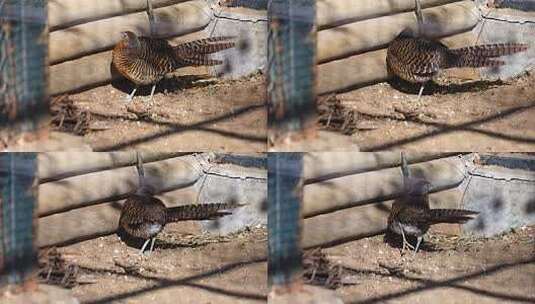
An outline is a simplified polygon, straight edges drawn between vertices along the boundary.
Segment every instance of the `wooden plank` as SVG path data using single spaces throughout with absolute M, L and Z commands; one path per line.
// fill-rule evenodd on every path
M 48 0 L 48 23 L 51 31 L 53 31 L 75 25 L 116 16 L 134 13 L 136 12 L 145 11 L 146 1 L 140 0 L 79 0 L 75 1 L 69 0 Z M 158 8 L 173 5 L 179 3 L 189 1 L 187 0 L 151 0 L 153 8 Z
M 39 218 L 38 233 L 38 237 L 37 242 L 39 247 L 43 247 L 67 244 L 90 239 L 105 235 L 113 234 L 117 229 L 120 213 L 124 200 L 110 202 L 76 209 Z M 184 204 L 189 203 L 196 197 L 197 193 L 196 186 L 181 189 L 163 193 L 157 197 L 161 199 L 167 207 L 172 207 Z
M 79 175 L 116 168 L 135 165 L 137 160 L 136 155 L 136 151 L 124 151 L 119 152 L 103 152 L 99 153 L 89 152 L 53 152 L 39 153 L 38 157 L 39 161 L 38 175 L 40 183 L 48 182 L 77 175 Z M 149 163 L 155 161 L 181 156 L 190 153 L 178 152 L 163 152 L 139 151 L 142 156 L 144 163 Z
M 53 182 L 41 184 L 39 188 L 39 202 L 38 213 L 40 217 L 86 206 L 122 199 L 128 194 L 136 190 L 138 186 L 138 174 L 135 166 L 119 168 L 79 175 Z M 201 175 L 201 170 L 194 161 L 187 156 L 168 159 L 150 163 L 144 165 L 146 179 L 148 184 L 153 186 L 156 193 L 168 191 L 189 186 L 195 183 Z
M 305 167 L 304 178 L 306 184 L 317 182 L 322 180 L 372 171 L 400 166 L 400 151 L 388 151 L 386 152 L 367 153 L 361 152 L 318 152 L 306 153 L 304 156 Z M 409 152 L 405 156 L 409 164 L 417 163 L 446 157 L 459 154 L 460 153 L 414 152 Z
M 386 47 L 403 29 L 409 28 L 415 32 L 417 27 L 417 22 L 414 12 L 409 12 L 357 22 L 318 32 L 318 62 L 322 63 Z M 480 15 L 473 1 L 463 1 L 422 10 L 425 26 L 425 31 L 426 36 L 435 38 L 449 36 L 473 29 L 480 19 Z
M 122 31 L 131 30 L 140 35 L 150 35 L 149 21 L 145 12 L 140 12 L 96 21 L 82 24 L 62 30 L 51 32 L 49 36 L 49 62 L 53 64 L 110 49 L 120 40 Z M 195 0 L 153 10 L 156 21 L 155 32 L 161 37 L 177 36 L 197 31 L 207 26 L 213 16 L 206 2 L 201 0 Z
M 321 64 L 318 67 L 318 95 L 345 91 L 384 81 L 390 77 L 387 70 L 386 63 L 386 49 L 379 49 L 381 50 L 372 51 Z M 470 41 L 473 35 L 470 31 L 444 38 L 443 40 L 447 45 L 452 46 L 469 45 L 466 41 Z M 456 69 L 447 72 L 448 75 L 459 76 L 470 74 L 472 78 L 480 74 L 474 69 Z
M 415 5 L 414 1 L 402 0 L 359 0 L 358 5 L 351 1 L 345 0 L 322 0 L 317 2 L 317 23 L 320 30 L 323 29 L 353 22 L 406 12 L 413 11 Z M 422 8 L 427 8 L 457 2 L 460 0 L 421 0 L 421 4 Z
M 399 196 L 403 193 L 402 178 L 400 168 L 396 167 L 392 168 L 345 176 L 307 185 L 304 187 L 303 210 L 304 217 L 309 217 L 338 210 L 392 199 Z M 410 166 L 411 173 L 415 176 L 423 178 L 432 184 L 432 192 L 440 191 L 456 187 L 464 180 L 465 176 L 462 160 L 457 158 L 449 158 L 445 159 L 439 159 Z
M 325 247 L 376 235 L 384 233 L 387 226 L 387 218 L 390 211 L 390 207 L 393 200 L 389 201 L 350 208 L 309 218 L 304 220 L 302 246 L 306 249 L 321 246 Z M 432 208 L 460 208 L 463 192 L 456 188 L 451 189 L 430 194 L 430 204 Z M 452 232 L 452 224 L 447 227 L 437 227 L 442 225 L 437 225 L 436 230 Z M 456 234 L 461 230 L 457 229 Z
M 54 65 L 49 67 L 50 81 L 49 92 L 52 96 L 65 93 L 83 90 L 100 85 L 106 84 L 113 80 L 123 78 L 119 73 L 112 68 L 112 51 L 105 51 Z M 205 75 L 210 73 L 209 67 L 186 67 L 178 70 L 173 74 L 178 76 L 183 75 Z M 193 40 L 206 37 L 203 31 L 193 33 L 169 39 L 170 44 L 176 44 L 180 42 Z

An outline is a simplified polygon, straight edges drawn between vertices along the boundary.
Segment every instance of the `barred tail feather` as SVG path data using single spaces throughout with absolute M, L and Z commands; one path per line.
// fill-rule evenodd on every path
M 519 43 L 500 43 L 498 44 L 494 44 L 480 45 L 461 48 L 452 50 L 452 52 L 461 55 L 469 55 L 487 57 L 498 57 L 512 54 L 528 50 L 528 45 Z
M 433 223 L 464 223 L 474 218 L 479 212 L 469 210 L 455 209 L 431 209 L 429 215 L 430 213 L 430 221 Z
M 233 209 L 241 205 L 222 203 L 216 203 L 212 204 L 187 205 L 170 208 L 167 209 L 167 222 L 173 222 L 191 220 L 212 220 L 228 215 L 232 214 L 232 209 Z
M 500 44 L 492 44 L 472 46 L 457 49 L 449 50 L 448 67 L 490 67 L 504 65 L 504 61 L 491 59 L 497 57 L 514 54 L 520 52 L 526 51 L 528 48 L 528 44 L 514 43 L 502 43 Z
M 226 36 L 221 36 L 219 37 L 214 37 L 196 40 L 180 44 L 174 47 L 173 48 L 178 56 L 187 56 L 193 54 L 209 54 L 217 52 L 222 50 L 231 48 L 235 46 L 235 41 L 226 41 L 229 40 L 234 39 L 234 37 Z M 227 42 L 220 42 L 225 41 Z
M 212 66 L 219 65 L 223 63 L 223 61 L 209 58 L 208 56 L 202 55 L 191 55 L 188 57 L 184 57 L 179 59 L 180 62 L 187 66 Z

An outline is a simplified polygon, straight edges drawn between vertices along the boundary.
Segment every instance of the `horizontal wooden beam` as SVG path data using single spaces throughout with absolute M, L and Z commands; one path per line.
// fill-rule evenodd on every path
M 60 30 L 51 32 L 49 36 L 49 62 L 54 64 L 110 49 L 120 40 L 122 31 L 130 30 L 140 35 L 150 35 L 150 25 L 146 12 L 140 12 L 86 23 Z M 166 37 L 182 35 L 200 30 L 207 26 L 213 17 L 212 13 L 206 2 L 201 0 L 195 0 L 153 10 L 156 22 L 155 31 L 158 36 Z
M 112 68 L 112 51 L 105 51 L 50 66 L 49 71 L 50 79 L 49 94 L 53 96 L 65 93 L 77 91 L 90 88 L 109 83 L 109 81 L 124 78 Z M 207 75 L 211 71 L 206 67 L 186 67 L 178 70 L 173 74 L 177 76 L 186 75 Z M 171 44 L 177 44 L 180 42 L 203 38 L 204 33 L 200 31 L 183 36 L 175 37 L 168 40 Z
M 134 191 L 138 188 L 138 174 L 135 166 L 114 169 L 95 172 L 71 177 L 52 182 L 41 184 L 39 188 L 39 199 L 38 216 L 45 216 L 91 205 L 117 200 Z M 184 156 L 149 163 L 144 165 L 146 179 L 148 184 L 152 185 L 157 193 L 185 187 L 194 184 L 201 175 L 201 169 L 195 165 L 194 159 Z
M 390 77 L 387 70 L 386 63 L 386 49 L 379 49 L 381 50 L 372 51 L 321 64 L 318 67 L 318 94 L 324 94 L 347 91 L 368 85 L 385 81 Z M 475 37 L 471 32 L 465 32 L 463 33 L 447 37 L 441 40 L 447 45 L 451 47 L 465 45 L 472 45 Z M 466 69 L 457 69 L 447 72 L 448 75 L 454 75 L 457 73 L 467 73 Z
M 401 171 L 399 167 L 392 168 L 345 176 L 307 185 L 304 187 L 303 204 L 303 216 L 309 217 L 348 208 L 387 200 L 400 196 L 403 192 Z M 432 185 L 431 191 L 436 192 L 456 187 L 465 179 L 464 167 L 461 158 L 444 158 L 409 166 L 412 175 L 428 180 Z
M 346 242 L 377 235 L 382 233 L 386 230 L 387 224 L 387 219 L 392 201 L 390 200 L 385 202 L 350 208 L 316 216 L 304 220 L 303 228 L 302 245 L 305 248 L 311 248 L 321 246 L 325 247 L 337 245 Z M 457 188 L 430 194 L 430 204 L 432 208 L 461 208 L 463 192 Z
M 326 28 L 337 26 L 348 23 L 390 15 L 411 11 L 414 11 L 415 2 L 406 0 L 359 0 L 358 5 L 351 1 L 343 0 L 321 0 L 317 2 L 317 23 L 320 30 Z M 427 8 L 455 2 L 459 2 L 459 0 L 421 0 L 421 4 L 422 8 Z
M 130 14 L 136 12 L 145 11 L 146 1 L 142 0 L 79 0 L 75 1 L 69 0 L 48 0 L 48 22 L 50 31 L 61 29 L 79 24 L 112 17 L 120 15 Z M 179 3 L 189 1 L 187 0 L 151 0 L 152 8 L 158 8 L 173 5 Z
M 128 166 L 136 165 L 137 160 L 136 151 L 122 151 L 120 152 L 103 152 L 99 153 L 89 152 L 79 152 L 75 153 L 69 152 L 51 152 L 39 153 L 38 158 L 39 162 L 38 171 L 39 182 L 43 183 L 78 175 Z M 148 163 L 156 161 L 180 156 L 190 153 L 180 152 L 166 152 L 140 151 L 144 163 Z
M 94 238 L 115 233 L 117 229 L 121 210 L 124 200 L 115 201 L 76 209 L 39 218 L 39 222 L 37 230 L 39 247 L 56 246 L 63 245 Z M 167 207 L 171 207 L 193 202 L 197 194 L 195 187 L 189 187 L 183 189 L 167 192 L 158 197 L 162 200 Z
M 401 162 L 399 151 L 388 151 L 386 152 L 365 153 L 363 152 L 328 152 L 330 153 L 316 152 L 306 153 L 304 156 L 305 167 L 304 178 L 306 184 L 317 182 L 327 179 L 356 174 L 399 166 Z M 409 164 L 423 162 L 431 160 L 459 154 L 454 152 L 408 152 L 405 156 Z
M 317 57 L 319 63 L 330 61 L 386 47 L 403 29 L 409 28 L 416 34 L 417 22 L 415 14 L 410 12 L 356 22 L 318 32 L 318 52 Z M 424 22 L 424 32 L 426 36 L 435 38 L 449 36 L 467 31 L 475 27 L 480 19 L 480 15 L 473 1 L 463 1 L 435 7 L 422 10 Z

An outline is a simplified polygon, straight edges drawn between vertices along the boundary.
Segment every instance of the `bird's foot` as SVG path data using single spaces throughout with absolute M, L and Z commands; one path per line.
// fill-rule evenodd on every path
M 403 257 L 405 250 L 405 248 L 409 248 L 410 250 L 414 250 L 415 248 L 414 246 L 409 243 L 409 242 L 404 240 L 404 243 L 401 250 L 401 254 Z
M 153 100 L 153 98 L 151 97 L 145 97 L 147 98 L 143 98 L 143 102 L 148 104 L 152 104 Z

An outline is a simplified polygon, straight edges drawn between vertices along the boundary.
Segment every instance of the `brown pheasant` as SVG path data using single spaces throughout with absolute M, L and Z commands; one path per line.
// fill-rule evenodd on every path
M 454 49 L 450 49 L 442 43 L 426 38 L 421 37 L 417 38 L 413 37 L 405 32 L 403 32 L 391 42 L 388 47 L 386 60 L 389 73 L 397 76 L 409 82 L 422 84 L 418 95 L 418 99 L 420 98 L 424 87 L 424 83 L 430 80 L 437 75 L 440 70 L 458 67 L 492 67 L 504 65 L 503 61 L 496 59 L 498 57 L 512 54 L 524 51 L 528 49 L 527 44 L 517 43 L 508 43 L 479 45 Z
M 410 177 L 406 160 L 402 151 L 401 158 L 402 164 L 401 168 L 403 177 L 404 193 L 403 197 L 394 201 L 388 219 L 388 230 L 402 236 L 403 240 L 402 253 L 407 246 L 417 252 L 424 235 L 432 225 L 440 223 L 455 223 L 462 224 L 473 218 L 478 212 L 468 210 L 456 209 L 430 209 L 428 195 L 430 188 L 430 183 L 424 180 Z M 406 238 L 406 234 L 417 237 L 417 243 L 415 247 L 410 244 Z
M 142 254 L 149 242 L 152 240 L 149 253 L 153 251 L 155 239 L 158 233 L 162 231 L 166 224 L 174 222 L 192 220 L 213 220 L 227 215 L 232 214 L 231 210 L 242 205 L 237 204 L 221 203 L 207 204 L 189 205 L 167 208 L 162 201 L 154 197 L 154 192 L 152 188 L 145 183 L 142 162 L 139 153 L 137 166 L 139 177 L 139 187 L 135 194 L 130 195 L 123 204 L 119 221 L 119 227 L 132 236 L 137 238 L 146 239 L 139 253 Z
M 139 85 L 152 85 L 151 94 L 148 100 L 152 100 L 156 85 L 165 75 L 174 71 L 179 68 L 189 66 L 212 66 L 222 64 L 221 60 L 210 59 L 210 54 L 226 49 L 234 47 L 233 37 L 226 37 L 224 36 L 201 39 L 173 46 L 163 39 L 138 36 L 131 31 L 121 32 L 122 38 L 115 46 L 112 52 L 112 62 L 116 69 L 126 78 L 133 82 L 135 86 L 132 92 L 128 95 L 127 100 L 131 101 Z

